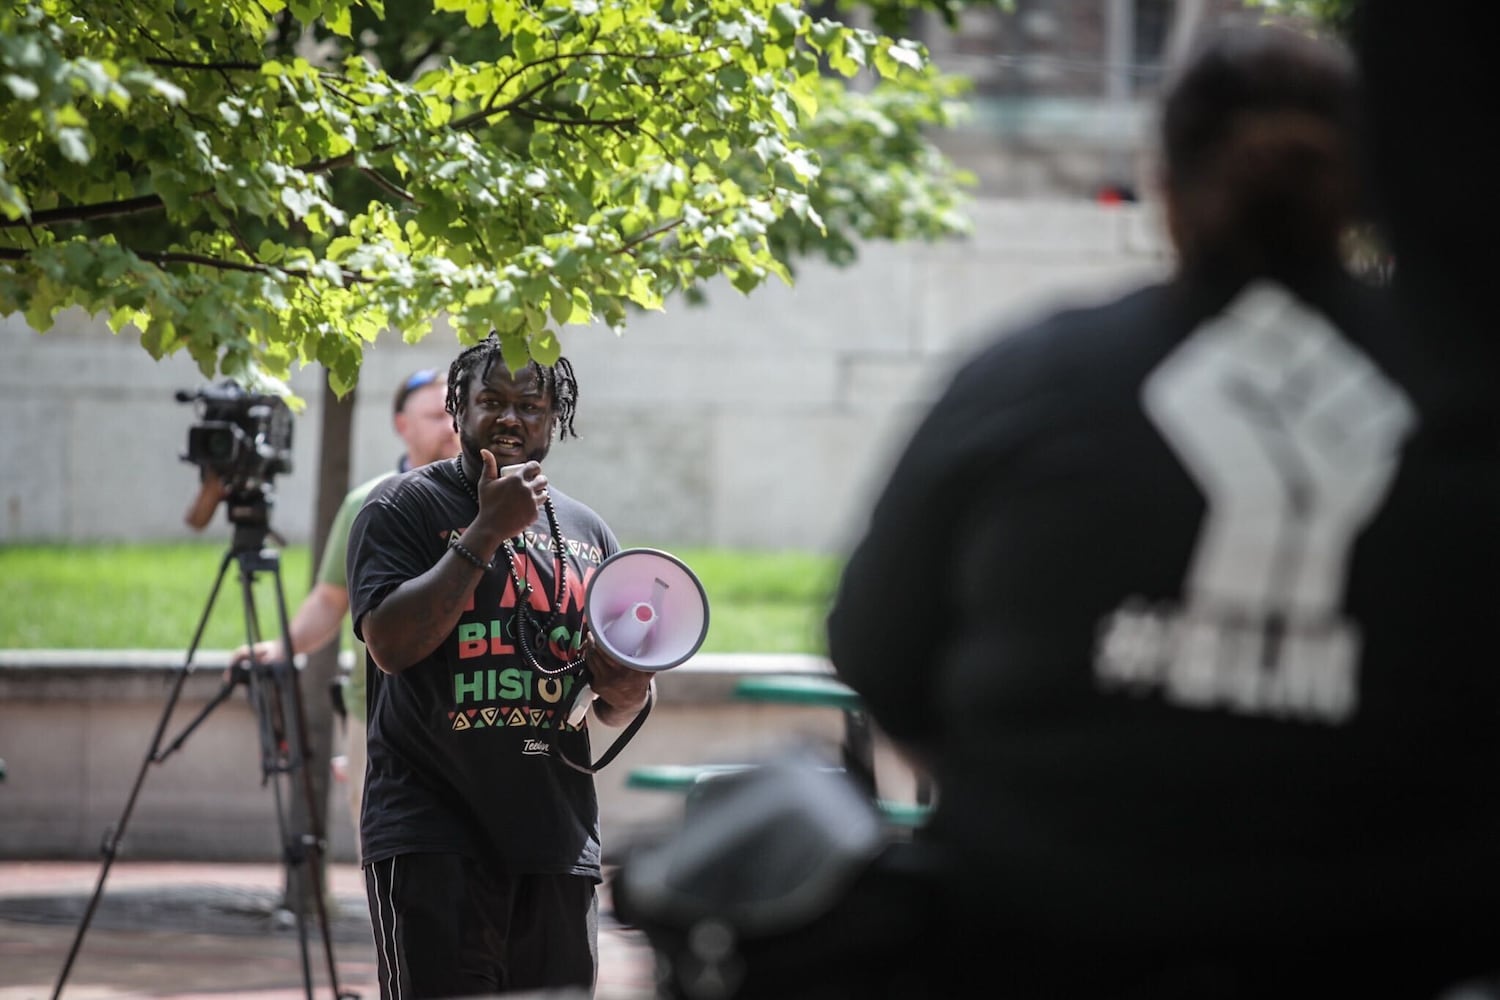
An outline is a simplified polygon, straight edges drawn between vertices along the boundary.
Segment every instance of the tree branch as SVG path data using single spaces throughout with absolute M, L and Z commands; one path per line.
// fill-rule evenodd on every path
M 660 139 L 647 128 L 636 123 L 635 128 L 637 133 L 644 136 L 658 147 L 664 155 L 670 158 L 673 154 Z M 618 135 L 620 131 L 619 129 L 612 129 Z
M 192 264 L 220 269 L 256 273 L 269 273 L 276 272 L 308 282 L 313 276 L 305 270 L 262 264 L 246 264 L 185 252 L 156 252 L 132 251 L 139 258 L 159 266 L 174 263 Z M 374 279 L 340 268 L 340 275 L 347 281 L 359 283 L 374 283 Z
M 562 126 L 607 127 L 635 126 L 639 120 L 636 116 L 614 119 L 572 118 L 567 118 L 545 114 L 529 110 L 522 106 L 516 106 L 511 109 L 511 113 L 529 120 L 554 124 Z
M 701 54 L 707 50 L 707 44 L 701 48 L 690 48 L 674 53 L 628 53 L 615 50 L 582 50 L 538 58 L 517 68 L 507 75 L 497 86 L 489 101 L 494 100 L 509 82 L 528 70 L 545 64 L 590 57 L 615 58 L 636 62 L 679 59 Z
M 78 222 L 155 210 L 163 206 L 161 198 L 155 194 L 133 198 L 81 206 L 62 207 L 33 212 L 29 218 L 0 219 L 0 229 L 28 226 L 47 226 L 59 223 Z
M 518 105 L 530 100 L 533 96 L 563 77 L 564 73 L 559 72 L 550 75 L 538 84 L 525 91 L 507 104 L 499 107 L 490 106 L 505 84 L 500 85 L 487 101 L 485 109 L 470 115 L 452 124 L 455 129 L 466 129 L 477 123 L 488 121 L 492 116 L 506 113 Z
M 664 234 L 684 224 L 685 220 L 680 218 L 663 225 L 653 230 L 649 230 L 626 242 L 612 253 L 630 253 L 635 247 L 656 237 Z
M 400 144 L 396 141 L 386 142 L 362 151 L 354 150 L 340 156 L 308 164 L 301 168 L 304 173 L 325 173 L 352 165 L 359 154 L 378 154 L 391 150 Z M 499 108 L 478 112 L 447 124 L 447 128 L 456 131 L 463 131 L 484 123 L 491 117 L 511 112 L 512 106 L 508 104 Z M 543 81 L 516 99 L 512 104 L 529 99 L 532 95 L 549 86 L 564 74 L 558 73 Z
M 416 203 L 416 199 L 409 193 L 382 175 L 379 171 L 369 167 L 363 167 L 359 170 L 368 177 L 380 187 L 396 197 L 408 202 Z
M 148 58 L 144 61 L 150 65 L 170 68 L 212 71 L 216 72 L 238 70 L 255 72 L 260 70 L 263 64 L 256 62 L 235 61 L 221 62 L 196 62 L 174 58 Z
M 256 273 L 267 273 L 273 270 L 283 270 L 286 274 L 285 269 L 274 269 L 267 265 L 258 263 L 250 264 L 224 260 L 199 254 L 175 251 L 156 252 L 152 251 L 130 251 L 140 259 L 159 266 L 175 263 L 191 264 L 212 267 L 217 269 Z
M 217 269 L 262 274 L 279 273 L 306 281 L 313 276 L 307 271 L 256 263 L 252 264 L 230 261 L 199 254 L 175 251 L 164 252 L 144 251 L 130 251 L 139 259 L 160 267 L 175 263 L 196 265 Z M 36 251 L 0 247 L 0 260 L 24 261 Z M 358 283 L 374 283 L 374 279 L 356 273 L 341 269 L 341 274 L 346 281 Z

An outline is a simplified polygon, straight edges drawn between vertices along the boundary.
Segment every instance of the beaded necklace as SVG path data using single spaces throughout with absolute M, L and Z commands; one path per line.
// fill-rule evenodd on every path
M 517 594 L 516 617 L 519 645 L 524 655 L 533 668 L 550 677 L 574 671 L 584 664 L 586 657 L 581 654 L 574 660 L 564 661 L 558 668 L 548 668 L 541 663 L 527 634 L 528 626 L 533 635 L 548 636 L 561 619 L 566 593 L 566 548 L 550 495 L 544 501 L 556 564 L 556 585 L 551 604 L 551 613 L 545 624 L 538 622 L 529 600 L 532 587 L 518 572 L 516 551 L 512 539 L 507 539 L 502 542 L 512 580 Z M 478 506 L 478 483 L 469 481 L 460 455 L 455 457 L 454 464 L 465 490 Z

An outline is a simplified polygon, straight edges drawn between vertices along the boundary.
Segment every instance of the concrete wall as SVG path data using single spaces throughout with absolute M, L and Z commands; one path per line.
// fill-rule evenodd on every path
M 792 289 L 775 282 L 748 297 L 716 284 L 705 308 L 673 301 L 666 312 L 637 316 L 621 338 L 605 328 L 568 328 L 563 342 L 580 380 L 579 439 L 556 446 L 547 466 L 554 483 L 600 510 L 627 544 L 700 544 L 837 552 L 856 529 L 891 456 L 953 366 L 980 339 L 1062 301 L 1095 300 L 1162 273 L 1167 265 L 1155 207 L 1102 207 L 1083 201 L 986 201 L 973 205 L 974 238 L 935 245 L 871 245 L 851 270 L 806 264 Z M 14 316 L 0 323 L 0 541 L 174 538 L 185 536 L 181 515 L 196 486 L 196 468 L 179 460 L 195 415 L 171 396 L 207 380 L 185 356 L 154 362 L 130 335 L 111 336 L 103 324 L 72 313 L 41 337 Z M 438 329 L 416 346 L 390 334 L 368 349 L 357 397 L 352 472 L 355 482 L 389 468 L 400 449 L 389 427 L 389 400 L 399 377 L 418 366 L 447 366 L 459 348 L 450 330 Z M 298 371 L 292 386 L 309 404 L 294 433 L 294 468 L 278 480 L 271 525 L 292 542 L 306 541 L 313 517 L 321 370 Z M 229 534 L 221 513 L 206 533 Z
M 152 652 L 0 651 L 0 754 L 9 772 L 0 786 L 0 858 L 98 859 L 106 830 L 119 824 L 138 778 L 140 792 L 123 828 L 121 858 L 231 861 L 279 859 L 278 780 L 263 786 L 258 718 L 243 687 L 207 714 L 177 750 L 160 763 L 144 764 L 149 752 L 170 747 L 221 689 L 225 653 L 205 653 L 185 675 L 179 655 Z M 596 778 L 608 852 L 670 824 L 680 813 L 681 799 L 672 792 L 627 788 L 626 776 L 636 765 L 744 762 L 776 756 L 808 743 L 831 753 L 843 732 L 842 715 L 833 709 L 734 701 L 731 688 L 740 677 L 764 673 L 823 674 L 829 665 L 818 657 L 703 655 L 658 676 L 658 700 L 646 724 Z M 881 737 L 876 758 L 880 795 L 893 801 L 914 802 L 914 778 Z M 330 852 L 337 860 L 354 860 L 355 842 L 343 785 L 332 785 L 328 807 Z M 287 817 L 301 785 L 281 783 L 279 802 Z M 602 729 L 592 737 L 597 760 L 619 732 Z
M 569 329 L 563 342 L 581 383 L 579 439 L 557 446 L 547 464 L 553 482 L 599 509 L 626 543 L 838 551 L 860 527 L 873 488 L 952 368 L 979 340 L 1065 302 L 1097 300 L 1164 273 L 1167 263 L 1154 208 L 1074 202 L 986 201 L 974 205 L 975 237 L 938 245 L 870 246 L 851 270 L 805 265 L 794 288 L 773 284 L 746 298 L 721 285 L 702 309 L 675 302 L 665 313 L 639 316 L 621 338 L 604 329 Z M 14 316 L 0 321 L 0 542 L 30 540 L 124 540 L 186 537 L 180 517 L 196 486 L 197 470 L 179 458 L 196 415 L 172 396 L 207 379 L 183 356 L 155 363 L 130 336 L 112 337 L 100 323 L 71 314 L 41 337 Z M 118 818 L 164 711 L 181 655 L 0 651 L 0 754 L 10 771 L 0 790 L 0 856 L 96 858 L 103 831 Z M 662 698 L 648 725 L 598 779 L 607 837 L 616 840 L 668 820 L 680 805 L 674 795 L 625 789 L 624 777 L 636 763 L 718 762 L 838 737 L 840 718 L 832 710 L 739 704 L 726 695 L 733 678 L 761 669 L 826 670 L 821 660 L 702 655 L 658 678 Z M 123 849 L 126 856 L 221 859 L 276 858 L 278 830 L 272 790 L 263 786 L 255 715 L 241 693 L 215 711 L 177 755 L 148 769 Z M 389 397 L 400 378 L 415 367 L 447 365 L 459 348 L 450 330 L 438 330 L 417 346 L 390 335 L 368 349 L 356 405 L 352 474 L 357 481 L 390 467 L 399 449 L 389 427 Z M 296 372 L 292 386 L 309 404 L 296 429 L 293 470 L 280 478 L 271 525 L 292 543 L 307 540 L 313 513 L 321 371 Z M 169 738 L 218 691 L 222 653 L 205 653 L 183 689 Z M 329 832 L 335 857 L 352 858 L 353 835 L 340 790 L 335 790 Z M 882 742 L 881 769 L 889 798 L 909 796 L 910 776 Z M 229 534 L 221 513 L 207 535 Z

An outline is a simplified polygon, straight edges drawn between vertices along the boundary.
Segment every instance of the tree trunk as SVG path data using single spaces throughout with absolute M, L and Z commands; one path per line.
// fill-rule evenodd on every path
M 308 654 L 299 678 L 306 724 L 304 773 L 295 775 L 288 814 L 291 831 L 307 832 L 318 839 L 314 885 L 308 885 L 302 865 L 288 865 L 285 895 L 286 906 L 294 912 L 316 915 L 318 892 L 331 904 L 326 888 L 326 864 L 328 849 L 328 808 L 331 786 L 331 760 L 340 734 L 335 724 L 333 693 L 339 678 L 339 642 Z M 314 583 L 332 522 L 350 486 L 350 448 L 355 393 L 353 389 L 340 401 L 325 378 L 322 412 L 313 537 L 311 545 L 311 575 Z

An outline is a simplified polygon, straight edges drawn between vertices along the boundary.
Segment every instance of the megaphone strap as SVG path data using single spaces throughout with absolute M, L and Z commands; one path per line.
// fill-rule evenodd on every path
M 516 589 L 517 601 L 516 605 L 517 633 L 523 653 L 534 669 L 550 676 L 570 672 L 582 666 L 584 659 L 583 654 L 571 661 L 564 661 L 560 667 L 550 669 L 541 665 L 526 635 L 526 626 L 530 624 L 535 634 L 547 636 L 561 618 L 565 600 L 567 568 L 566 548 L 550 495 L 544 502 L 555 559 L 555 587 L 551 602 L 551 612 L 545 625 L 538 624 L 530 606 L 529 598 L 531 587 L 518 571 L 516 552 L 512 541 L 506 538 L 501 547 L 505 553 L 511 577 Z
M 612 761 L 636 733 L 644 722 L 654 704 L 655 690 L 655 677 L 648 682 L 646 699 L 641 709 L 605 752 L 596 761 L 587 765 L 578 763 L 566 755 L 556 738 L 559 726 L 547 730 L 555 757 L 574 770 L 593 775 Z M 575 685 L 574 698 L 585 688 L 584 684 Z M 571 710 L 571 703 L 566 710 L 559 714 L 559 719 L 566 718 Z
M 518 598 L 516 616 L 518 644 L 525 658 L 534 669 L 547 676 L 555 676 L 572 672 L 582 667 L 586 659 L 586 655 L 582 653 L 572 660 L 562 661 L 560 666 L 552 668 L 543 665 L 535 652 L 532 641 L 526 637 L 528 624 L 540 634 L 545 636 L 557 618 L 557 611 L 551 617 L 545 631 L 538 626 L 523 597 Z
M 566 549 L 557 521 L 552 502 L 550 498 L 544 501 L 556 563 L 555 584 L 551 614 L 545 628 L 550 629 L 560 616 L 566 587 Z M 528 597 L 532 588 L 528 580 L 522 578 L 517 568 L 517 558 L 513 540 L 505 539 L 500 546 L 506 554 L 510 574 L 516 587 L 518 600 L 530 610 L 524 599 Z

